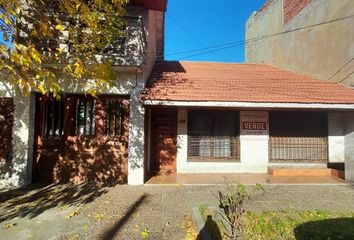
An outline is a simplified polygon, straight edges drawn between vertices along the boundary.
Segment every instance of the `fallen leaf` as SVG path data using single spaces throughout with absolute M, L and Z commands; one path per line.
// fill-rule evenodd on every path
M 72 213 L 71 211 L 67 217 L 70 218 L 71 218 L 78 215 L 79 213 L 76 211 L 72 211 Z
M 145 228 L 141 233 L 141 238 L 145 239 L 149 237 L 149 232 L 147 228 Z
M 8 229 L 13 227 L 17 225 L 17 223 L 7 223 L 4 225 L 5 229 Z
M 103 214 L 96 213 L 95 215 L 95 219 L 98 221 L 102 221 L 104 218 L 106 214 L 107 213 L 101 213 Z

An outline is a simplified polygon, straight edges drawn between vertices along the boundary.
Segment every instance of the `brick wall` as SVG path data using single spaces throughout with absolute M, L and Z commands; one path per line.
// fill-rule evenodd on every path
M 274 0 L 267 0 L 262 7 L 258 10 L 257 14 L 262 12 L 265 11 L 268 7 L 269 6 L 271 5 Z
M 37 99 L 36 134 L 34 172 L 34 180 L 44 183 L 61 183 L 70 182 L 74 183 L 89 182 L 97 182 L 126 183 L 128 171 L 127 167 L 128 161 L 128 145 L 129 103 L 128 99 L 122 98 L 123 110 L 121 111 L 122 121 L 122 131 L 121 135 L 108 135 L 105 133 L 106 117 L 107 112 L 102 103 L 104 99 L 111 98 L 117 99 L 121 97 L 100 96 L 96 99 L 94 116 L 95 122 L 95 133 L 89 136 L 85 136 L 75 133 L 76 117 L 76 112 L 75 110 L 78 97 L 84 99 L 84 95 L 77 95 L 66 95 L 64 102 L 65 113 L 64 116 L 64 135 L 60 136 L 44 136 L 42 128 L 47 124 L 43 124 L 41 114 L 45 109 L 45 98 L 38 95 Z
M 284 11 L 283 9 L 284 17 L 284 23 L 286 23 L 292 19 L 294 17 L 309 4 L 312 0 L 283 0 L 283 5 Z

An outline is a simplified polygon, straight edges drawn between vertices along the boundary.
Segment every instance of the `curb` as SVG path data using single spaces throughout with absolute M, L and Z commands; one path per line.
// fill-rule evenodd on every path
M 205 223 L 201 216 L 199 212 L 198 207 L 193 207 L 192 212 L 192 216 L 193 220 L 197 227 L 198 233 L 199 231 L 199 235 L 201 239 L 202 240 L 212 240 L 209 233 L 207 231 L 204 227 L 205 225 Z

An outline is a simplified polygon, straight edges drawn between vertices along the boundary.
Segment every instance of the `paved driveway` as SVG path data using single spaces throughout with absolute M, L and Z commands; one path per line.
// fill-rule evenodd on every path
M 189 230 L 185 228 L 189 223 L 192 207 L 204 204 L 210 206 L 216 206 L 217 202 L 212 193 L 217 191 L 221 186 L 184 186 L 178 185 L 160 186 L 148 185 L 136 187 L 124 185 L 118 185 L 113 187 L 85 185 L 80 186 L 66 185 L 50 186 L 44 187 L 33 185 L 24 189 L 0 193 L 0 239 L 137 239 L 141 239 L 145 231 L 150 239 L 184 239 Z M 248 208 L 255 211 L 272 210 L 309 210 L 354 211 L 354 185 L 265 185 L 266 193 L 255 195 Z

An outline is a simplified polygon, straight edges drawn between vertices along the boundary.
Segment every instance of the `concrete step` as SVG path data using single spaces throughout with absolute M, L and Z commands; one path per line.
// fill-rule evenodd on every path
M 344 179 L 344 171 L 326 168 L 307 168 L 309 169 L 303 168 L 268 168 L 268 173 L 274 176 L 333 176 Z

